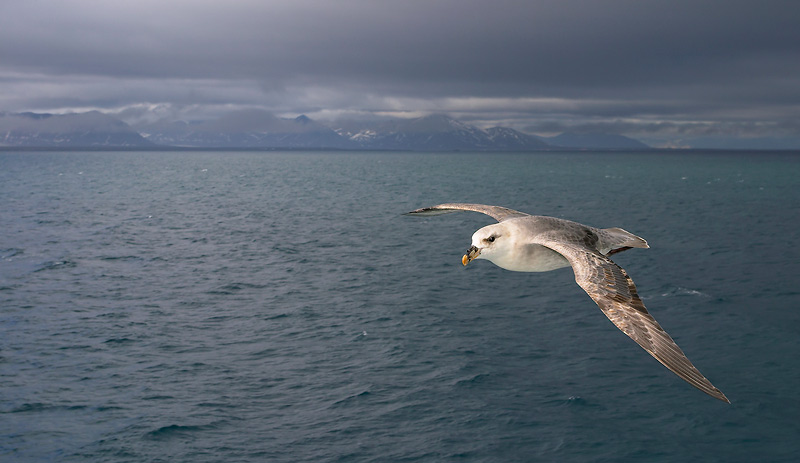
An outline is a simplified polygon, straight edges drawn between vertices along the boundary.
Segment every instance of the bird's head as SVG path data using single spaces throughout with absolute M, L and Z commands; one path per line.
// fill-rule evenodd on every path
M 471 261 L 475 259 L 484 259 L 495 262 L 495 259 L 501 258 L 509 252 L 512 245 L 510 237 L 510 230 L 503 223 L 497 223 L 482 228 L 475 232 L 472 237 L 472 245 L 462 258 L 462 264 L 466 266 Z

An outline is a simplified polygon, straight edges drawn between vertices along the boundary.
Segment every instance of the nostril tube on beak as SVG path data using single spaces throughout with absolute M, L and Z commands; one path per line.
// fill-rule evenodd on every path
M 465 266 L 472 260 L 476 258 L 480 253 L 480 249 L 473 245 L 468 249 L 466 253 L 462 258 L 462 264 Z

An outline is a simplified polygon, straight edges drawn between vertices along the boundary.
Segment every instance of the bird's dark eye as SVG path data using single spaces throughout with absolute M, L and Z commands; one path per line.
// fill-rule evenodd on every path
M 494 242 L 496 237 L 493 235 L 491 236 L 487 238 L 486 237 L 486 241 L 492 243 L 490 242 Z

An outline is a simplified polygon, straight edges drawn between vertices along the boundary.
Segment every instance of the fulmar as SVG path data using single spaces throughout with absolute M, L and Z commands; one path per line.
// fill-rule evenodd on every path
M 613 262 L 608 256 L 633 248 L 649 248 L 648 243 L 640 237 L 620 228 L 600 229 L 559 218 L 531 215 L 504 207 L 464 203 L 448 203 L 410 211 L 407 215 L 422 216 L 438 215 L 459 211 L 475 211 L 492 217 L 499 222 L 482 228 L 473 234 L 471 246 L 461 260 L 465 266 L 474 259 L 485 259 L 504 269 L 523 272 L 543 272 L 571 266 L 577 283 L 597 304 L 606 316 L 622 331 L 667 368 L 696 388 L 717 399 L 730 403 L 726 396 L 702 375 L 673 340 L 648 311 L 639 296 L 634 283 L 625 270 Z

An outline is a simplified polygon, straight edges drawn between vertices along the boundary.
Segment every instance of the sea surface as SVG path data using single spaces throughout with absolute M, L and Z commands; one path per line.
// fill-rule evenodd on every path
M 288 152 L 1 152 L 0 157 L 0 461 L 7 462 L 679 462 L 795 462 L 800 451 L 800 153 L 533 153 L 529 154 Z M 544 273 L 514 273 L 477 260 L 464 269 L 460 261 L 474 231 L 494 220 L 473 212 L 421 218 L 402 213 L 444 202 L 477 202 L 570 219 L 599 227 L 622 227 L 647 239 L 652 249 L 634 249 L 612 257 L 632 276 L 647 307 L 703 373 L 732 400 L 730 405 L 707 396 L 673 375 L 611 324 L 565 269 Z

